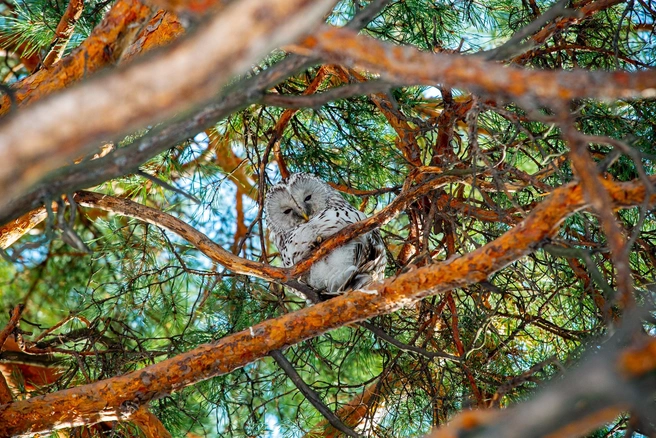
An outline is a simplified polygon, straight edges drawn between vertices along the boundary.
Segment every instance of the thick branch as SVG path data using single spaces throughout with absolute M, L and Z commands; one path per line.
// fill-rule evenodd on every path
M 292 40 L 318 23 L 332 4 L 332 0 L 309 1 L 305 0 L 272 1 L 256 0 L 245 0 L 233 4 L 200 30 L 164 53 L 116 71 L 110 76 L 95 78 L 19 112 L 0 128 L 0 159 L 4 164 L 0 169 L 0 199 L 11 198 L 38 180 L 40 176 L 62 165 L 82 153 L 94 142 L 108 135 L 118 136 L 189 109 L 213 96 L 234 75 L 242 72 L 274 48 Z M 80 113 L 85 114 L 84 123 L 79 123 Z
M 132 406 L 139 406 L 198 382 L 236 369 L 267 355 L 273 350 L 284 348 L 341 326 L 397 310 L 427 296 L 485 280 L 490 275 L 531 252 L 546 238 L 555 233 L 563 219 L 585 206 L 582 189 L 573 183 L 557 189 L 546 199 L 521 223 L 494 241 L 462 257 L 412 270 L 384 282 L 370 285 L 367 293 L 355 291 L 289 314 L 263 322 L 244 331 L 226 337 L 215 343 L 202 345 L 188 352 L 128 374 L 31 399 L 19 401 L 0 407 L 0 437 L 23 433 L 32 433 L 113 419 L 128 419 L 133 411 Z M 605 186 L 616 207 L 628 207 L 643 203 L 646 190 L 641 182 L 616 183 L 605 181 Z M 656 195 L 651 195 L 650 202 L 656 202 Z
M 77 165 L 66 166 L 44 180 L 28 193 L 12 201 L 5 208 L 0 207 L 0 224 L 4 224 L 42 205 L 44 201 L 63 193 L 70 193 L 96 185 L 113 178 L 134 172 L 142 163 L 180 142 L 214 125 L 216 121 L 260 99 L 266 91 L 296 73 L 318 62 L 318 60 L 293 55 L 252 77 L 243 80 L 225 92 L 217 102 L 204 107 L 186 119 L 158 128 L 127 146 L 119 149 L 103 158 Z M 357 14 L 345 27 L 358 30 L 376 16 L 390 0 L 375 0 Z M 106 18 L 123 2 L 129 0 L 118 0 Z M 70 59 L 70 55 L 55 66 L 55 70 Z
M 568 71 L 551 71 L 531 70 L 508 67 L 478 58 L 453 54 L 421 52 L 414 48 L 394 45 L 361 35 L 347 29 L 326 27 L 306 39 L 299 51 L 321 57 L 327 61 L 364 67 L 380 74 L 382 78 L 394 83 L 412 85 L 421 84 L 434 86 L 438 84 L 469 89 L 474 93 L 493 97 L 510 98 L 533 105 L 535 101 L 546 103 L 564 101 L 576 98 L 616 99 L 621 98 L 647 98 L 656 96 L 656 76 L 652 70 L 638 72 Z
M 41 70 L 12 86 L 16 102 L 20 104 L 34 101 L 55 91 L 62 89 L 85 76 L 95 72 L 108 65 L 118 61 L 124 49 L 130 42 L 143 23 L 147 21 L 151 14 L 150 8 L 137 0 L 118 0 L 109 11 L 100 24 L 96 26 L 88 38 L 68 56 L 51 68 Z M 10 100 L 8 96 L 1 96 L 0 101 L 0 115 L 7 113 L 10 108 Z

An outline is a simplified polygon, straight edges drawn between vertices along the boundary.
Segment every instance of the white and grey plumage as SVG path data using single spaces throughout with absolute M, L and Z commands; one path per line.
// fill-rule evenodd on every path
M 317 177 L 308 174 L 300 173 L 293 175 L 272 187 L 267 194 L 264 205 L 268 228 L 281 255 L 284 267 L 289 267 L 303 259 L 319 243 L 348 225 L 366 218 L 364 214 L 350 205 L 338 192 Z M 372 282 L 383 278 L 386 261 L 385 247 L 377 229 L 364 234 L 337 248 L 313 265 L 310 270 L 302 279 L 308 285 L 324 294 L 338 294 L 348 290 L 361 288 Z

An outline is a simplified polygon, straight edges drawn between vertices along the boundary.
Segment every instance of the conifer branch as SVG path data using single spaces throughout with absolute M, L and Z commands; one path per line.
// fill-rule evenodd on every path
M 55 38 L 51 45 L 50 50 L 42 62 L 43 68 L 48 68 L 57 62 L 62 58 L 64 51 L 70 40 L 78 20 L 81 16 L 84 8 L 84 0 L 69 0 L 69 3 L 55 31 Z
M 488 276 L 531 252 L 556 231 L 564 218 L 585 207 L 584 193 L 578 184 L 571 183 L 553 191 L 551 195 L 537 206 L 524 221 L 495 240 L 461 257 L 411 270 L 383 282 L 370 285 L 366 291 L 355 291 L 274 319 L 267 320 L 242 332 L 227 336 L 215 343 L 202 345 L 188 352 L 128 374 L 26 400 L 17 401 L 0 407 L 0 437 L 29 433 L 35 433 L 114 419 L 127 421 L 137 407 L 203 380 L 232 371 L 265 356 L 274 350 L 284 348 L 341 326 L 398 310 L 426 297 L 485 280 Z M 604 185 L 617 209 L 638 205 L 645 201 L 647 190 L 640 181 L 619 183 L 604 181 Z M 655 349 L 650 347 L 641 354 L 650 360 L 626 360 L 622 366 L 630 376 L 643 374 L 656 367 L 656 361 L 652 357 Z M 649 197 L 650 205 L 656 203 L 656 194 Z
M 320 57 L 326 61 L 367 68 L 379 74 L 385 80 L 398 84 L 416 85 L 420 84 L 433 86 L 437 84 L 468 89 L 475 93 L 496 98 L 511 98 L 533 110 L 536 103 L 554 104 L 578 98 L 617 99 L 636 99 L 653 97 L 656 86 L 656 76 L 651 70 L 638 72 L 564 71 L 531 70 L 508 67 L 475 57 L 467 57 L 456 54 L 419 52 L 415 47 L 398 46 L 361 35 L 344 28 L 324 28 L 315 33 L 293 49 L 299 53 Z
M 272 49 L 290 41 L 307 32 L 316 25 L 332 4 L 332 0 L 310 1 L 302 0 L 267 2 L 260 0 L 248 0 L 231 5 L 196 33 L 159 56 L 134 64 L 107 77 L 92 79 L 57 96 L 53 96 L 45 105 L 36 104 L 16 114 L 9 123 L 0 126 L 0 159 L 7 165 L 0 169 L 0 199 L 12 198 L 37 181 L 39 177 L 84 153 L 89 146 L 111 132 L 113 136 L 124 134 L 150 123 L 174 116 L 177 112 L 191 109 L 219 92 L 220 88 L 234 75 L 242 72 Z M 86 114 L 85 123 L 78 123 L 80 111 Z M 188 67 L 192 62 L 195 66 L 191 75 Z M 282 28 L 276 24 L 284 21 L 286 25 Z

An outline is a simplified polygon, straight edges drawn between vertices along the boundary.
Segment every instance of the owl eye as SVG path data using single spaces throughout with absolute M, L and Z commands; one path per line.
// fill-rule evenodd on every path
M 310 200 L 312 196 L 313 195 L 309 195 L 305 197 L 304 201 L 306 202 Z
M 292 209 L 290 208 L 286 210 L 285 209 L 284 214 L 285 214 L 287 215 L 291 213 Z

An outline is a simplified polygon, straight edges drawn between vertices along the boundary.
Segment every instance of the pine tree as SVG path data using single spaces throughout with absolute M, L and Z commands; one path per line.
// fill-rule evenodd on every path
M 367 436 L 470 436 L 650 436 L 656 434 L 654 309 L 656 276 L 656 164 L 655 40 L 653 3 L 641 0 L 430 2 L 423 0 L 178 2 L 9 0 L 0 5 L 0 44 L 3 48 L 0 138 L 0 291 L 7 321 L 0 335 L 0 437 L 34 433 L 56 436 Z M 285 270 L 267 230 L 261 204 L 268 188 L 295 171 L 316 174 L 371 218 L 326 239 L 309 259 Z M 388 250 L 387 280 L 315 304 L 298 297 L 300 275 L 331 249 L 378 227 Z

